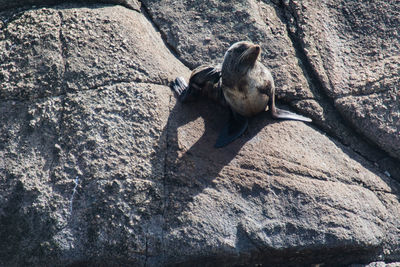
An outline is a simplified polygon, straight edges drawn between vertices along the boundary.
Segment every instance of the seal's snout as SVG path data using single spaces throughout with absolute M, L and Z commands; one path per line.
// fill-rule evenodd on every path
M 257 54 L 259 56 L 261 53 L 261 47 L 259 45 L 255 45 L 254 50 L 255 48 L 255 54 Z
M 255 59 L 257 59 L 261 52 L 261 47 L 258 45 L 254 45 L 252 48 L 252 54 L 254 55 Z

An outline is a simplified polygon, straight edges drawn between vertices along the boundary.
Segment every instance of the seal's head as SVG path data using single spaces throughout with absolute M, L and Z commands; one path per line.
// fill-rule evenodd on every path
M 229 48 L 225 54 L 224 59 L 222 66 L 222 80 L 232 79 L 236 80 L 246 74 L 255 64 L 261 52 L 260 46 L 246 41 L 241 41 L 234 44 Z

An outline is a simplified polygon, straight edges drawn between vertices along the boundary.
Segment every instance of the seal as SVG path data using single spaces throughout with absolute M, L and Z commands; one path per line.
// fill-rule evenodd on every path
M 177 77 L 171 85 L 172 90 L 175 91 L 180 102 L 188 102 L 196 99 L 201 96 L 205 96 L 214 100 L 225 106 L 229 107 L 230 111 L 230 116 L 228 122 L 221 132 L 216 142 L 215 147 L 219 148 L 225 146 L 241 136 L 248 126 L 248 118 L 252 117 L 265 110 L 270 110 L 273 118 L 278 119 L 284 119 L 297 120 L 311 123 L 311 119 L 295 113 L 277 108 L 275 104 L 275 87 L 272 75 L 268 69 L 261 63 L 259 59 L 261 52 L 260 46 L 246 41 L 241 41 L 234 44 L 226 51 L 222 65 L 213 66 L 209 65 L 203 65 L 193 70 L 188 85 L 182 77 Z

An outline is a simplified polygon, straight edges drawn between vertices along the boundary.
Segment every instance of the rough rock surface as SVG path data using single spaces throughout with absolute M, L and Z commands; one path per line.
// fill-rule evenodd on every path
M 400 160 L 400 89 L 398 88 L 400 80 L 399 52 L 400 48 L 400 32 L 398 31 L 400 6 L 398 2 L 381 0 L 372 2 L 347 1 L 329 1 L 319 2 L 311 1 L 288 1 L 286 8 L 293 25 L 294 33 L 300 41 L 308 60 L 321 82 L 321 89 L 334 101 L 335 106 L 342 116 L 352 124 L 353 128 L 395 157 Z
M 347 59 L 345 54 L 332 56 L 328 53 L 331 49 L 329 45 L 337 38 L 333 30 L 341 25 L 341 20 L 334 20 L 329 24 L 324 23 L 335 11 L 336 1 L 329 5 L 330 9 L 326 8 L 324 14 L 313 1 L 305 2 L 303 9 L 293 7 L 302 6 L 295 1 L 192 1 L 186 2 L 169 0 L 161 2 L 153 0 L 143 0 L 144 6 L 164 34 L 169 45 L 176 51 L 178 58 L 191 68 L 210 62 L 220 63 L 226 50 L 230 44 L 239 40 L 249 40 L 260 44 L 263 49 L 262 62 L 271 69 L 277 88 L 277 96 L 299 111 L 306 111 L 316 124 L 329 134 L 334 136 L 369 160 L 376 162 L 392 173 L 400 173 L 398 165 L 388 158 L 386 153 L 376 150 L 374 146 L 379 146 L 399 159 L 398 154 L 400 131 L 399 90 L 396 83 L 397 66 L 396 49 L 398 39 L 380 37 L 389 48 L 386 53 L 394 55 L 385 59 L 392 66 L 384 71 L 393 75 L 390 83 L 376 84 L 381 94 L 365 100 L 355 92 L 351 95 L 340 94 L 337 98 L 333 98 L 328 89 L 324 90 L 325 84 L 321 76 L 327 72 L 324 68 L 318 68 L 311 63 L 316 58 L 309 51 L 309 45 L 326 52 L 326 66 L 332 68 L 331 60 L 337 58 L 339 62 L 358 59 L 353 65 L 364 65 L 363 58 L 355 56 Z M 372 48 L 367 45 L 363 47 L 355 46 L 350 48 L 358 49 L 358 54 L 364 54 Z M 365 13 L 376 12 L 365 3 L 366 7 L 354 8 Z M 336 72 L 330 72 L 337 79 L 341 79 L 341 73 L 348 73 L 348 70 L 340 69 Z M 344 5 L 350 10 L 354 4 L 341 4 L 337 8 L 341 13 Z M 349 35 L 354 34 L 347 23 L 342 26 Z M 312 37 L 304 36 L 303 28 L 307 29 Z M 333 37 L 323 44 L 330 32 Z M 398 10 L 398 4 L 393 4 L 392 10 Z M 388 14 L 390 19 L 396 21 L 396 16 Z M 386 35 L 391 35 L 393 29 L 389 28 Z M 391 22 L 387 27 L 395 27 L 395 22 Z M 382 25 L 384 20 L 379 18 L 377 23 Z M 361 66 L 352 71 L 357 74 Z M 312 39 L 316 32 L 323 32 Z M 305 20 L 300 22 L 299 16 Z M 365 38 L 357 42 L 362 43 Z M 363 133 L 361 137 L 356 133 Z
M 159 152 L 167 147 L 162 132 L 168 117 L 171 93 L 163 83 L 188 71 L 169 51 L 149 21 L 140 13 L 118 6 L 79 6 L 75 7 L 61 6 L 27 11 L 2 26 L 1 55 L 2 79 L 0 111 L 1 147 L 0 157 L 1 197 L 1 246 L 0 265 L 24 265 L 50 263 L 73 263 L 88 259 L 94 262 L 107 261 L 121 263 L 127 262 L 144 264 L 148 254 L 161 254 L 161 241 L 163 205 L 164 155 Z
M 318 4 L 311 1 L 206 1 L 98 1 L 112 5 L 81 3 L 56 5 L 59 1 L 0 1 L 0 41 L 0 207 L 0 266 L 87 265 L 97 266 L 228 265 L 326 265 L 381 266 L 400 260 L 400 215 L 399 126 L 399 92 L 397 87 L 398 33 L 395 28 L 398 4 L 390 3 L 390 13 L 383 12 L 386 3 L 363 4 L 353 1 Z M 279 98 L 296 109 L 313 117 L 315 124 L 272 120 L 267 112 L 252 119 L 248 130 L 241 138 L 225 148 L 216 150 L 212 147 L 227 116 L 227 111 L 206 100 L 184 105 L 177 103 L 167 84 L 178 75 L 189 76 L 191 68 L 203 63 L 219 63 L 229 43 L 244 39 L 263 44 L 263 64 L 270 67 L 276 81 Z M 375 23 L 379 30 L 369 33 L 362 23 Z M 52 4 L 52 6 L 30 8 L 29 4 Z M 378 40 L 365 42 L 367 35 Z

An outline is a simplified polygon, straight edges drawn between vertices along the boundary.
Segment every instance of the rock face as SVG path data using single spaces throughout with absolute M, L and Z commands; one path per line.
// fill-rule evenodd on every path
M 354 2 L 276 1 L 113 1 L 61 4 L 56 1 L 0 1 L 0 48 L 0 231 L 0 266 L 155 266 L 260 265 L 293 266 L 317 264 L 328 266 L 379 264 L 400 261 L 400 169 L 400 122 L 398 78 L 398 4 L 376 1 L 372 4 Z M 230 44 L 239 40 L 250 40 L 263 46 L 262 62 L 271 69 L 276 82 L 278 99 L 312 117 L 315 124 L 272 120 L 268 112 L 255 117 L 242 137 L 223 149 L 214 149 L 213 145 L 228 115 L 228 111 L 210 101 L 203 100 L 185 105 L 177 102 L 168 85 L 177 76 L 189 77 L 191 68 L 203 63 L 219 63 Z
M 321 89 L 334 102 L 335 106 L 342 116 L 353 125 L 356 130 L 385 150 L 394 157 L 400 160 L 400 91 L 398 87 L 400 79 L 399 53 L 400 45 L 398 41 L 400 37 L 398 14 L 400 7 L 398 3 L 385 1 L 367 2 L 350 1 L 350 3 L 331 1 L 320 3 L 313 1 L 290 1 L 285 7 L 291 19 L 296 37 L 301 40 L 301 44 L 308 60 L 321 82 Z

